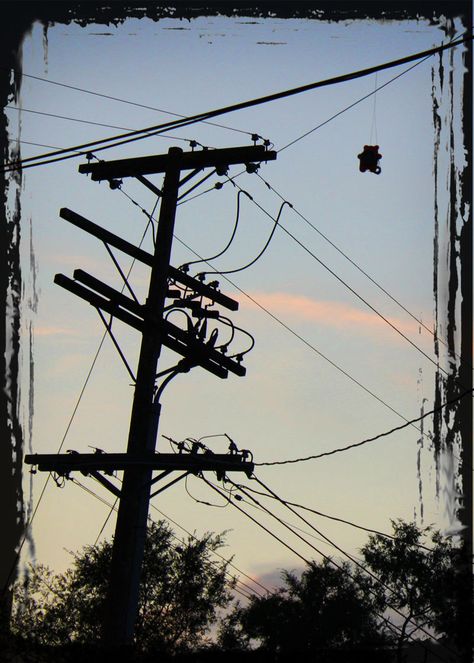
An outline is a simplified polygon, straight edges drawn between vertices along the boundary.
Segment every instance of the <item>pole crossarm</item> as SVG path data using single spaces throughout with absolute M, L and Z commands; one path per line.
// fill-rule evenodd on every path
M 25 455 L 25 463 L 37 467 L 39 471 L 55 472 L 59 475 L 66 475 L 73 471 L 80 471 L 84 473 L 91 473 L 99 471 L 111 472 L 125 470 L 132 467 L 145 467 L 152 470 L 181 471 L 195 473 L 206 471 L 213 471 L 220 474 L 231 471 L 243 472 L 250 478 L 254 469 L 254 464 L 243 459 L 242 455 L 238 454 L 188 453 L 184 454 L 170 453 L 143 453 L 139 454 L 121 453 L 68 453 L 64 454 L 35 454 Z
M 183 356 L 193 364 L 198 365 L 221 378 L 227 378 L 229 371 L 239 376 L 245 376 L 246 369 L 237 361 L 201 341 L 188 331 L 184 330 L 165 319 L 158 321 L 153 321 L 145 317 L 145 308 L 130 298 L 91 276 L 82 270 L 75 270 L 74 275 L 77 280 L 73 280 L 62 274 L 56 274 L 54 282 L 85 300 L 95 307 L 104 310 L 136 330 L 143 332 L 145 328 L 149 327 L 153 328 L 157 335 L 161 334 L 161 341 L 165 346 Z M 101 295 L 79 283 L 79 279 L 100 291 Z
M 94 181 L 106 180 L 164 172 L 169 168 L 171 163 L 179 170 L 193 170 L 208 167 L 220 168 L 236 164 L 251 163 L 274 160 L 278 157 L 276 152 L 267 150 L 263 145 L 254 146 L 182 152 L 181 154 L 165 155 L 157 155 L 108 161 L 91 164 L 81 164 L 78 169 L 81 174 L 90 174 Z
M 123 252 L 150 267 L 153 267 L 153 255 L 142 249 L 132 244 L 115 234 L 105 229 L 75 212 L 67 208 L 60 209 L 60 217 L 66 220 L 104 242 Z M 225 307 L 229 310 L 238 311 L 238 302 L 225 295 L 210 284 L 206 284 L 169 265 L 168 268 L 168 278 L 192 290 L 197 294 Z

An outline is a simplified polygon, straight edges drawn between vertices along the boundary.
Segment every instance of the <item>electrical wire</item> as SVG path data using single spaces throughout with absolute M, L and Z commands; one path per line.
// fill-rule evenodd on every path
M 398 592 L 390 587 L 387 583 L 383 581 L 375 574 L 363 564 L 350 555 L 315 527 L 307 520 L 287 504 L 279 498 L 279 496 L 254 475 L 253 478 L 276 499 L 285 506 L 295 515 L 314 531 L 321 536 L 354 564 L 378 583 L 382 587 L 388 590 L 391 594 L 399 597 Z M 414 620 L 417 618 L 413 615 L 410 619 L 418 629 L 415 630 L 420 630 L 429 637 L 433 638 L 449 652 L 455 653 L 452 649 L 435 637 L 421 625 L 418 625 Z M 406 618 L 403 612 L 399 610 L 385 600 L 385 604 L 401 616 Z
M 397 540 L 394 536 L 383 532 L 360 525 L 342 518 L 333 516 L 319 511 L 303 505 L 279 498 L 286 504 L 296 507 L 325 518 L 348 525 L 366 532 L 378 535 L 391 540 Z M 273 496 L 258 490 L 249 486 L 244 486 L 245 489 L 251 492 L 267 498 L 275 499 Z M 427 551 L 431 551 L 432 549 L 421 544 L 412 544 L 414 546 Z M 240 483 L 236 485 L 240 487 Z
M 276 461 L 259 463 L 255 463 L 256 466 L 266 466 L 291 464 L 309 461 L 332 455 L 352 449 L 361 446 L 392 434 L 418 422 L 433 414 L 442 410 L 448 406 L 457 402 L 466 396 L 473 393 L 474 389 L 469 389 L 459 396 L 444 403 L 438 406 L 418 417 L 398 426 L 370 438 L 365 439 L 357 443 L 355 443 L 326 452 L 301 458 L 280 461 Z
M 118 497 L 113 504 L 111 504 L 95 492 L 80 482 L 72 478 L 71 481 L 85 492 L 98 500 L 110 508 L 109 514 L 107 516 L 106 520 L 99 533 L 94 544 L 96 546 L 102 532 L 112 513 L 117 510 L 116 504 Z M 239 583 L 245 587 L 259 597 L 263 596 L 259 592 L 248 585 L 235 576 L 234 576 L 227 571 L 224 572 L 226 576 L 230 577 L 231 581 L 235 583 Z M 233 589 L 249 600 L 250 596 L 235 585 Z M 170 535 L 180 543 L 182 543 L 172 530 Z M 156 522 L 148 515 L 148 520 L 153 523 Z M 214 565 L 218 562 L 209 561 L 209 565 Z M 209 549 L 211 553 L 217 555 L 217 553 L 211 549 Z M 197 537 L 189 535 L 197 541 Z M 223 560 L 227 562 L 224 557 L 221 556 Z
M 2 597 L 4 597 L 7 591 L 20 558 L 21 552 L 39 508 L 52 475 L 48 473 L 33 513 L 28 521 L 24 526 L 24 533 L 20 542 L 13 562 L 2 591 Z M 71 426 L 96 363 L 106 337 L 108 332 L 104 332 L 83 385 L 77 399 L 57 452 L 59 454 L 62 449 Z
M 299 553 L 291 546 L 285 542 L 279 537 L 249 514 L 243 509 L 233 502 L 233 506 L 240 511 L 255 523 L 292 552 L 306 563 L 310 567 L 312 566 L 312 562 L 308 561 L 304 556 Z M 338 568 L 344 573 L 353 579 L 357 581 L 345 567 L 340 565 L 331 558 L 320 551 L 318 549 L 287 525 L 271 512 L 267 510 L 267 513 L 286 526 L 286 528 L 291 530 L 293 534 L 305 542 L 306 544 L 317 552 L 330 563 Z M 205 479 L 203 479 L 212 489 L 222 495 L 221 491 Z M 405 617 L 405 615 L 392 606 L 389 606 L 396 612 Z M 401 632 L 401 628 L 394 625 L 391 626 L 399 632 Z M 377 616 L 386 622 L 387 621 L 382 615 L 378 614 Z M 438 654 L 435 655 L 441 660 L 446 660 Z M 375 594 L 375 592 L 369 588 L 369 592 Z M 386 605 L 390 605 L 385 601 Z M 430 633 L 427 634 L 432 637 Z M 444 644 L 443 646 L 448 649 Z
M 95 96 L 145 109 L 150 110 L 177 117 L 186 119 L 187 116 L 151 106 L 139 103 L 109 95 L 93 91 L 83 88 L 33 75 L 24 73 L 25 72 L 7 68 L 11 71 L 13 71 L 18 75 L 54 85 L 59 86 Z M 203 123 L 213 126 L 236 132 L 249 135 L 253 135 L 253 133 L 232 127 L 212 122 L 208 122 L 204 121 Z M 5 67 L 0 67 L 2 69 L 8 69 Z
M 275 223 L 270 239 L 271 239 L 277 226 L 283 231 L 336 279 L 343 285 L 372 311 L 383 321 L 429 361 L 440 371 L 450 378 L 448 371 L 441 367 L 438 362 L 431 357 L 387 318 L 363 297 L 333 270 L 291 232 L 284 226 L 278 223 L 279 217 L 285 203 L 291 207 L 294 205 L 285 200 L 282 204 L 277 220 L 249 194 L 248 194 L 255 205 Z M 263 252 L 261 252 L 254 261 L 236 270 L 205 272 L 202 274 L 231 274 L 246 269 L 255 262 L 261 256 Z M 243 190 L 238 184 L 234 184 L 239 190 Z M 269 242 L 264 247 L 265 250 Z
M 371 396 L 399 417 L 409 422 L 407 418 L 355 378 L 349 373 L 342 368 L 335 362 L 325 355 L 312 344 L 273 313 L 270 310 L 241 288 L 233 281 L 226 276 L 222 277 L 232 286 L 276 322 L 292 335 L 303 343 L 309 349 L 319 356 Z M 197 257 L 202 257 L 193 249 L 183 240 L 175 234 L 175 239 Z M 410 424 L 420 432 L 422 431 L 414 424 Z
M 213 554 L 220 558 L 242 575 L 265 591 L 268 595 L 272 592 L 270 590 L 258 581 L 257 581 L 234 565 L 232 561 L 227 559 L 219 553 L 213 550 Z M 150 506 L 161 515 L 180 529 L 193 539 L 197 540 L 197 537 L 188 530 L 174 520 L 166 514 L 160 510 L 151 502 Z M 251 590 L 257 593 L 259 593 L 255 590 Z
M 319 553 L 322 557 L 345 573 L 354 580 L 358 581 L 354 576 L 331 558 L 322 552 L 293 529 L 293 527 L 287 524 L 280 518 L 271 511 L 262 506 L 255 498 L 243 491 L 246 495 L 271 516 L 288 529 L 296 536 L 314 550 Z M 309 526 L 354 563 L 358 567 L 359 567 L 367 574 L 383 587 L 395 595 L 397 593 L 363 565 L 358 562 L 344 551 L 299 514 L 286 504 L 288 509 L 296 515 Z M 394 606 L 384 599 L 385 605 L 390 608 L 400 616 L 406 619 L 406 615 Z M 274 495 L 280 501 L 277 495 L 262 482 L 254 476 L 253 478 L 263 487 Z M 435 638 L 447 651 L 454 652 L 437 638 Z M 417 627 L 431 638 L 433 635 L 422 627 Z M 377 594 L 374 590 L 368 588 L 370 593 Z
M 211 507 L 218 508 L 225 508 L 229 505 L 230 501 L 229 498 L 226 498 L 225 504 L 214 504 L 197 498 L 192 495 L 187 486 L 187 481 L 188 477 L 186 477 L 185 480 L 185 488 L 186 492 L 191 499 L 195 502 L 201 504 Z
M 325 355 L 312 344 L 294 330 L 266 307 L 245 291 L 225 275 L 222 277 L 232 286 L 287 331 L 299 340 L 309 349 L 315 353 L 323 359 L 371 396 L 403 420 L 411 425 L 420 432 L 422 432 L 419 427 L 412 423 L 403 415 L 346 371 L 335 362 Z M 174 233 L 174 238 L 201 261 L 206 262 L 206 259 L 201 256 L 184 241 Z M 143 209 L 137 202 L 132 199 L 133 203 L 143 211 Z M 209 264 L 210 268 L 214 266 Z M 422 433 L 426 437 L 427 435 Z
M 198 276 L 204 276 L 210 274 L 218 274 L 220 275 L 231 274 L 246 270 L 257 262 L 263 255 L 267 249 L 274 235 L 275 231 L 279 224 L 280 217 L 283 209 L 285 205 L 292 206 L 288 201 L 284 201 L 280 207 L 277 217 L 273 219 L 274 225 L 268 238 L 264 246 L 255 258 L 248 263 L 241 267 L 235 269 L 222 271 L 211 271 L 203 272 Z M 246 192 L 250 199 L 254 202 L 252 197 Z M 239 192 L 244 190 L 239 188 Z
M 416 316 L 411 312 L 405 306 L 370 275 L 346 253 L 331 240 L 315 225 L 294 206 L 292 208 L 295 214 L 309 226 L 313 230 L 316 232 L 342 256 L 370 281 L 382 292 L 387 296 L 415 321 L 429 333 L 447 347 L 447 343 L 435 333 Z M 256 171 L 256 174 L 270 190 L 274 192 L 281 200 L 286 200 L 281 193 L 280 193 Z
M 19 112 L 24 112 L 69 121 L 90 125 L 129 131 L 134 131 L 131 128 L 104 123 L 67 116 L 31 109 L 9 105 L 6 105 L 5 109 L 15 110 Z M 192 139 L 188 139 L 164 134 L 159 134 L 155 137 L 159 138 L 176 140 L 190 143 Z
M 237 193 L 236 214 L 233 229 L 230 238 L 224 248 L 217 253 L 205 259 L 199 259 L 188 262 L 181 265 L 179 269 L 183 271 L 189 271 L 190 265 L 196 264 L 200 262 L 207 262 L 213 260 L 222 256 L 230 247 L 235 237 L 236 232 L 238 227 L 240 215 L 240 197 L 243 191 L 239 190 Z
M 468 34 L 458 40 L 421 52 L 369 68 L 319 81 L 294 88 L 209 111 L 171 122 L 154 125 L 135 131 L 71 147 L 64 150 L 48 153 L 27 159 L 7 163 L 3 169 L 5 172 L 54 162 L 76 157 L 65 153 L 93 147 L 95 152 L 136 141 L 167 130 L 186 126 L 228 113 L 259 105 L 323 87 L 357 79 L 385 69 L 391 68 L 435 54 L 472 40 L 473 36 Z M 36 164 L 30 163 L 37 160 Z M 48 157 L 60 157 L 53 159 Z M 100 147 L 104 143 L 108 144 Z
M 436 369 L 444 373 L 447 377 L 451 377 L 448 371 L 441 367 L 438 362 L 431 357 L 426 353 L 402 331 L 371 304 L 322 260 L 291 232 L 280 223 L 279 228 L 292 239 L 319 264 L 363 303 L 384 322 L 390 327 L 415 349 L 434 365 Z M 266 210 L 252 197 L 252 202 L 264 213 L 271 219 L 275 221 L 271 214 Z M 208 272 L 206 273 L 226 274 L 241 270 L 232 270 L 227 272 L 223 271 Z M 292 208 L 292 204 L 285 201 L 282 206 L 286 203 Z M 456 381 L 462 387 L 463 385 L 457 379 Z M 246 269 L 248 265 L 241 269 Z M 240 188 L 238 184 L 234 185 Z
M 333 120 L 372 96 L 376 97 L 376 93 L 385 87 L 389 85 L 404 75 L 430 58 L 433 55 L 429 55 L 424 58 L 383 84 L 378 87 L 376 82 L 375 85 L 375 89 L 333 115 L 324 121 L 293 140 L 281 148 L 276 151 L 280 153 L 289 147 L 293 145 L 327 124 Z M 377 77 L 377 72 L 375 72 L 375 76 Z

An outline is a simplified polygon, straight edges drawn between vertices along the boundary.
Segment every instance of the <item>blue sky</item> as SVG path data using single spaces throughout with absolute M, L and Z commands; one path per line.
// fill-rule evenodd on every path
M 160 432 L 176 439 L 226 433 L 242 448 L 251 449 L 257 462 L 307 456 L 356 442 L 404 423 L 397 415 L 322 358 L 320 352 L 405 417 L 414 418 L 433 405 L 435 367 L 284 232 L 278 229 L 267 251 L 254 266 L 229 278 L 308 342 L 299 340 L 221 277 L 221 289 L 239 300 L 241 309 L 230 317 L 256 337 L 255 349 L 246 357 L 247 377 L 221 380 L 198 369 L 173 381 L 164 393 Z M 427 326 L 433 328 L 433 147 L 431 58 L 368 99 L 286 149 L 281 148 L 400 73 L 401 68 L 304 94 L 218 118 L 215 122 L 271 139 L 279 153 L 276 161 L 262 165 L 259 175 L 295 207 L 283 209 L 282 224 L 310 251 L 433 359 L 433 337 L 335 250 L 294 211 L 299 212 Z M 444 32 L 426 22 L 325 22 L 305 20 L 202 18 L 191 20 L 128 20 L 120 26 L 49 26 L 45 43 L 39 24 L 23 42 L 23 72 L 172 112 L 189 115 L 393 60 L 441 44 Z M 52 283 L 55 273 L 82 268 L 118 288 L 120 279 L 100 242 L 59 219 L 59 209 L 66 206 L 137 244 L 146 226 L 146 216 L 121 193 L 77 173 L 79 158 L 24 171 L 22 188 L 25 318 L 33 320 L 35 366 L 33 452 L 57 452 L 104 330 L 94 309 Z M 390 531 L 390 518 L 420 519 L 417 461 L 419 431 L 410 428 L 365 447 L 307 463 L 259 469 L 258 475 L 284 498 L 379 530 Z M 171 116 L 23 77 L 20 112 L 8 110 L 11 138 L 65 148 L 121 131 L 28 113 L 29 109 L 134 129 L 166 121 Z M 112 451 L 125 451 L 132 394 L 130 380 L 113 346 L 107 338 L 62 448 L 89 451 L 88 444 Z M 240 568 L 255 576 L 280 568 L 300 568 L 300 561 L 229 506 L 215 509 L 195 502 L 179 483 L 154 500 L 153 505 L 193 532 L 228 530 L 228 551 Z M 71 562 L 68 552 L 95 541 L 109 509 L 69 481 L 62 491 L 49 484 L 33 526 L 37 560 L 61 570 Z M 179 239 L 203 256 L 215 254 L 227 241 L 235 218 L 236 189 L 230 184 L 178 206 L 172 262 L 175 267 L 194 258 Z M 222 271 L 244 265 L 257 254 L 271 231 L 271 221 L 243 195 L 239 228 L 233 246 L 214 266 Z M 171 135 L 213 147 L 251 145 L 250 135 L 199 123 Z M 425 524 L 446 525 L 443 501 L 435 498 L 435 470 L 427 438 L 421 454 Z M 168 138 L 151 138 L 98 154 L 105 159 L 164 153 L 174 144 L 189 150 L 188 143 Z M 282 202 L 257 176 L 244 174 L 235 181 L 274 217 Z M 313 521 L 324 533 L 353 554 L 366 539 L 358 530 L 325 520 Z M 357 156 L 374 129 L 374 110 L 382 171 L 380 176 L 359 173 Z M 123 190 L 149 212 L 156 201 L 141 184 L 124 180 Z M 136 361 L 140 337 L 117 324 L 118 335 L 132 367 Z M 39 302 L 36 312 L 26 306 L 34 285 L 29 253 L 30 227 L 34 251 Z M 219 503 L 219 499 L 195 477 L 188 482 L 189 493 L 200 500 Z M 141 297 L 146 292 L 148 270 L 136 267 L 130 280 Z M 111 497 L 98 483 L 80 476 L 79 481 L 110 501 Z M 46 475 L 36 474 L 33 481 L 33 504 L 37 500 Z M 214 451 L 226 451 L 226 437 L 208 440 Z M 283 536 L 305 555 L 314 555 L 287 533 Z M 23 158 L 45 150 L 22 143 Z M 164 351 L 161 366 L 170 366 L 174 357 Z M 169 451 L 168 442 L 159 436 L 157 450 Z M 326 554 L 339 555 L 326 544 L 317 543 Z M 112 534 L 113 519 L 104 530 L 104 537 Z M 248 507 L 249 512 L 266 522 L 263 515 Z M 213 186 L 213 178 L 195 193 Z M 151 249 L 150 233 L 144 247 Z

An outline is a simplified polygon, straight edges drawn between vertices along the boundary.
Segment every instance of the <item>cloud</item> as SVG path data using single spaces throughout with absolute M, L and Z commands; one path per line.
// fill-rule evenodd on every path
M 401 339 L 380 316 L 369 310 L 365 310 L 340 302 L 324 300 L 317 300 L 306 296 L 280 292 L 272 293 L 256 292 L 251 294 L 252 298 L 272 313 L 279 316 L 285 316 L 284 322 L 296 319 L 312 322 L 331 328 L 342 330 L 350 330 L 350 332 L 368 333 L 376 335 L 387 334 L 394 339 Z M 419 325 L 414 321 L 407 321 L 391 316 L 384 316 L 389 322 L 406 335 L 413 337 L 419 334 Z M 255 309 L 256 305 L 243 295 L 233 295 L 233 298 L 238 300 L 242 307 Z
M 71 330 L 66 328 L 53 326 L 40 326 L 34 328 L 34 336 L 47 336 L 68 335 L 72 335 L 74 332 Z

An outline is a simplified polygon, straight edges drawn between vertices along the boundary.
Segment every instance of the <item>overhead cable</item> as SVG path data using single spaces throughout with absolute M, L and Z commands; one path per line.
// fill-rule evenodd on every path
M 472 40 L 473 36 L 469 34 L 458 40 L 421 52 L 379 65 L 354 72 L 338 76 L 257 98 L 202 113 L 172 122 L 155 125 L 139 130 L 71 147 L 60 151 L 44 154 L 33 158 L 7 163 L 3 170 L 7 171 L 50 163 L 75 156 L 66 154 L 71 151 L 92 148 L 97 151 L 125 144 L 151 136 L 169 129 L 173 129 L 186 126 L 228 113 L 259 105 L 319 88 L 353 80 L 387 69 L 427 57 Z M 51 159 L 51 157 L 60 157 L 59 159 Z M 31 161 L 37 161 L 37 164 L 32 164 Z M 104 143 L 108 144 L 100 147 Z
M 109 507 L 109 512 L 103 525 L 95 541 L 94 546 L 96 546 L 101 535 L 112 513 L 117 510 L 116 504 L 119 498 L 117 498 L 112 504 L 103 498 L 98 494 L 80 482 L 73 478 L 70 478 L 71 481 L 85 492 L 104 504 Z M 260 597 L 263 596 L 258 591 L 249 586 L 238 578 L 227 571 L 225 571 L 225 575 L 229 577 L 234 583 L 239 583 Z M 235 585 L 233 589 L 248 599 L 250 599 L 250 595 L 243 591 Z M 181 543 L 178 537 L 171 531 L 171 536 Z M 155 521 L 148 515 L 148 521 L 154 523 Z M 212 565 L 217 564 L 210 559 L 209 564 Z M 211 547 L 209 549 L 211 553 L 215 554 Z
M 236 215 L 235 220 L 232 232 L 230 238 L 222 250 L 212 256 L 204 259 L 198 259 L 188 262 L 187 262 L 180 266 L 180 269 L 187 272 L 190 266 L 201 262 L 207 262 L 213 260 L 222 256 L 230 247 L 235 237 L 236 232 L 238 227 L 240 215 L 240 197 L 244 191 L 240 190 L 237 192 Z
M 133 106 L 146 109 L 181 118 L 186 118 L 187 116 L 177 113 L 132 101 L 101 93 L 76 86 L 55 81 L 41 77 L 26 73 L 22 71 L 12 70 L 19 75 L 46 83 L 70 89 L 84 93 Z M 211 122 L 204 121 L 204 123 L 227 130 L 249 135 L 253 135 L 253 132 L 247 131 L 224 125 Z
M 261 508 L 292 532 L 296 536 L 319 554 L 331 564 L 337 568 L 357 582 L 357 579 L 343 566 L 334 561 L 330 556 L 326 555 L 309 542 L 291 527 L 270 511 L 264 507 Z M 299 553 L 291 546 L 284 541 L 234 502 L 232 502 L 233 506 L 240 511 L 261 528 L 304 561 L 311 568 L 312 562 L 308 561 L 304 556 Z M 223 493 L 211 483 L 202 476 L 203 481 L 211 487 L 215 491 L 224 497 Z M 406 617 L 402 612 L 385 601 L 385 604 L 401 616 Z M 393 626 L 397 631 L 401 632 L 401 628 L 394 624 Z M 370 593 L 375 594 L 375 590 L 368 588 Z M 384 621 L 386 621 L 382 615 L 375 613 Z M 441 661 L 445 659 L 438 655 Z M 427 632 L 430 637 L 432 637 L 430 633 Z M 254 500 L 258 505 L 258 501 Z
M 311 228 L 316 232 L 341 255 L 380 290 L 404 311 L 415 321 L 429 333 L 447 347 L 446 342 L 436 334 L 416 316 L 411 312 L 396 298 L 371 276 L 346 253 L 331 240 L 313 223 L 305 216 L 293 205 L 292 209 L 298 217 L 299 217 Z M 285 200 L 282 194 L 277 191 L 274 187 L 257 172 L 257 175 L 269 189 L 275 193 L 281 200 Z
M 397 538 L 387 533 L 360 525 L 342 518 L 327 514 L 317 510 L 298 503 L 293 502 L 279 497 L 278 499 L 285 503 L 297 508 L 299 508 L 319 516 L 338 522 L 345 524 L 369 533 L 375 534 L 388 539 L 394 540 Z M 267 498 L 275 499 L 272 495 L 259 491 L 252 487 L 248 486 L 244 486 L 245 489 L 251 492 Z M 430 551 L 432 548 L 419 544 L 412 544 L 419 548 Z
M 350 555 L 317 528 L 291 507 L 279 498 L 279 496 L 254 475 L 253 478 L 276 499 L 314 531 L 321 536 L 336 549 L 346 557 L 356 566 L 373 579 L 378 584 L 395 596 L 399 596 L 398 592 L 392 588 L 363 564 Z M 434 637 L 430 632 L 424 629 L 423 625 L 418 625 L 415 620 L 416 615 L 410 615 L 410 620 L 416 625 L 418 630 L 420 630 L 429 637 Z M 400 610 L 391 604 L 385 598 L 385 604 L 400 616 L 406 619 L 406 615 Z M 452 651 L 451 648 L 442 643 L 438 637 L 434 639 L 448 651 Z M 279 521 L 282 522 L 279 517 L 275 516 L 271 511 L 267 512 Z M 337 566 L 337 565 L 330 557 L 326 558 L 332 563 Z M 255 501 L 261 506 L 259 502 L 256 499 Z
M 266 251 L 274 235 L 276 228 L 278 227 L 281 214 L 285 205 L 292 206 L 288 201 L 284 201 L 281 205 L 277 217 L 273 219 L 274 225 L 268 238 L 264 246 L 255 258 L 241 267 L 229 270 L 211 271 L 202 272 L 199 276 L 204 276 L 210 274 L 217 274 L 222 275 L 231 274 L 246 270 L 257 262 L 263 255 Z M 239 187 L 239 192 L 245 192 L 251 199 L 253 202 L 253 198 L 246 192 Z
M 424 62 L 432 56 L 432 54 L 427 56 L 380 86 L 376 86 L 375 89 L 341 110 L 324 121 L 291 141 L 287 144 L 280 148 L 276 148 L 276 152 L 280 153 L 298 142 L 322 127 L 368 98 L 375 94 L 380 90 L 392 83 L 410 71 Z
M 319 356 L 375 399 L 395 414 L 409 423 L 408 419 L 362 383 L 355 378 L 336 363 L 324 354 L 312 344 L 257 300 L 241 288 L 233 281 L 226 276 L 222 277 L 232 286 L 287 331 L 299 340 L 309 349 Z M 193 249 L 183 240 L 175 234 L 174 238 L 192 253 L 198 257 L 202 257 Z M 415 424 L 411 424 L 420 432 L 420 429 Z
M 293 464 L 313 460 L 343 452 L 369 443 L 390 435 L 420 421 L 433 414 L 442 410 L 448 406 L 457 402 L 466 396 L 473 393 L 474 389 L 469 389 L 459 396 L 444 403 L 418 417 L 406 422 L 406 423 L 377 435 L 349 445 L 326 452 L 301 458 L 287 460 L 257 463 L 259 462 L 255 462 L 255 466 L 267 466 Z
M 99 126 L 114 129 L 119 129 L 129 131 L 133 131 L 130 128 L 104 123 L 67 116 L 41 111 L 8 105 L 4 108 L 21 112 L 25 112 L 48 117 L 52 117 L 58 119 L 96 126 Z M 173 136 L 165 134 L 159 134 L 155 137 L 181 141 L 186 142 L 191 142 L 191 139 Z M 57 149 L 65 149 L 63 148 L 54 148 Z
M 291 232 L 281 224 L 278 224 L 278 219 L 276 219 L 251 196 L 252 202 L 275 223 L 272 233 L 276 229 L 277 225 L 283 231 L 326 270 L 352 293 L 381 319 L 427 359 L 440 371 L 444 373 L 447 377 L 450 377 L 449 373 L 439 365 L 439 363 L 433 359 L 426 353 L 402 331 L 371 304 L 322 260 Z M 252 263 L 237 270 L 205 272 L 206 273 L 224 274 L 233 273 L 233 271 L 239 271 L 251 265 L 261 254 L 252 262 Z M 280 213 L 285 203 L 292 207 L 294 206 L 285 200 L 280 209 Z M 241 189 L 237 183 L 235 186 Z

